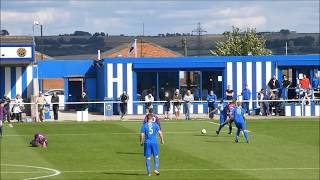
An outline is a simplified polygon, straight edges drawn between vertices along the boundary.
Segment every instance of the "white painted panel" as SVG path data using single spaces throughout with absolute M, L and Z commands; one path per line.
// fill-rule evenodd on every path
M 32 65 L 28 65 L 30 66 L 27 66 L 26 71 L 27 75 L 26 73 L 27 83 L 27 96 L 29 97 L 31 96 L 33 92 L 32 93 L 33 87 L 32 83 L 33 77 L 33 69 Z
M 161 104 L 160 103 L 157 107 L 157 113 L 159 114 L 163 114 L 163 105 Z
M 249 90 L 253 93 L 255 93 L 251 90 L 253 89 L 252 84 L 252 62 L 247 62 L 246 65 L 246 80 L 248 87 Z M 252 94 L 251 96 L 249 105 L 249 109 L 252 109 Z
M 237 69 L 236 73 L 237 71 L 236 77 L 237 75 L 237 93 L 236 91 L 237 95 L 236 93 L 237 97 L 239 95 L 241 95 L 242 89 L 242 62 L 238 62 L 236 63 Z
M 310 105 L 306 105 L 305 107 L 305 111 L 303 112 L 305 112 L 305 116 L 311 116 L 311 106 Z
M 295 116 L 301 116 L 301 106 L 295 106 Z
M 30 47 L 22 46 L 20 46 L 15 47 L 0 47 L 1 57 L 2 58 L 17 59 L 28 58 L 32 58 L 32 48 Z M 20 49 L 21 48 L 25 50 L 25 55 L 22 57 L 21 58 L 18 54 L 18 49 Z
M 169 110 L 170 114 L 173 114 L 174 110 L 174 108 L 173 104 L 170 104 L 170 112 Z
M 265 84 L 269 84 L 268 83 L 272 76 L 271 62 L 266 62 L 266 80 Z
M 110 63 L 108 63 L 107 66 L 107 97 L 109 98 L 113 98 L 113 65 Z
M 22 75 L 21 71 L 22 73 L 22 68 L 20 67 L 16 67 L 16 94 L 18 94 L 22 95 Z
M 233 85 L 232 84 L 233 80 L 232 73 L 233 75 L 232 68 L 232 62 L 227 62 L 227 68 L 226 72 L 227 76 L 227 85 L 230 85 L 231 87 L 231 89 L 233 89 Z
M 5 67 L 5 95 L 11 99 L 12 98 L 11 95 L 11 68 L 9 67 Z
M 291 106 L 285 106 L 285 116 L 291 116 Z
M 190 110 L 190 114 L 193 114 L 193 109 L 194 105 L 192 104 L 191 103 Z
M 119 63 L 117 65 L 117 80 L 118 78 L 117 83 L 117 97 L 120 97 L 121 93 L 122 95 L 123 89 L 123 64 Z
M 318 116 L 319 118 L 320 114 L 320 105 L 316 105 L 315 108 L 315 116 Z
M 262 86 L 262 63 L 260 62 L 256 62 L 256 90 L 259 92 L 261 90 Z M 256 101 L 257 107 L 259 107 L 259 105 Z
M 143 114 L 143 110 L 144 106 L 142 105 L 137 105 L 137 114 Z
M 132 65 L 133 64 L 129 63 L 127 65 L 127 93 L 129 97 L 128 105 L 127 106 L 128 110 L 128 114 L 133 114 L 133 101 L 132 103 L 133 95 L 133 80 L 132 69 Z
M 203 104 L 198 104 L 198 114 L 203 114 Z

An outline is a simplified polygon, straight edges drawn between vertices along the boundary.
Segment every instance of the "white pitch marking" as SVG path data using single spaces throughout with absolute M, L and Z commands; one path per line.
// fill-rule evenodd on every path
M 0 164 L 3 166 L 21 167 L 32 168 L 45 170 L 53 172 L 54 173 L 49 175 L 36 177 L 23 179 L 24 180 L 29 180 L 42 179 L 51 177 L 56 176 L 60 174 L 61 174 L 61 172 L 55 169 L 48 168 L 44 167 L 34 166 L 25 165 L 21 165 L 5 164 Z M 38 172 L 41 173 L 45 173 L 43 172 Z
M 221 125 L 218 123 L 212 122 L 208 122 L 210 123 L 218 125 Z M 233 129 L 237 129 L 238 128 L 232 127 Z M 252 131 L 246 130 L 247 132 L 251 132 Z

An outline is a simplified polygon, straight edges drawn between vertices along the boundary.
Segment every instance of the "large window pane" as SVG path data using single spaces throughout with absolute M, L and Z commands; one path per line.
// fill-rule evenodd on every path
M 186 94 L 187 90 L 191 90 L 192 94 L 194 95 L 194 99 L 197 100 L 201 99 L 200 98 L 200 71 L 180 71 L 179 73 L 180 91 L 183 97 Z
M 203 71 L 202 74 L 202 100 L 206 100 L 206 98 L 208 94 L 211 90 L 213 90 L 217 96 L 217 98 L 221 98 L 223 97 L 222 86 L 223 82 L 222 81 L 222 71 Z
M 157 87 L 157 73 L 155 72 L 137 72 L 137 99 L 143 101 L 144 101 L 145 96 L 147 95 L 149 91 L 153 93 L 152 94 L 154 97 L 156 101 L 157 99 L 156 89 Z
M 179 88 L 178 82 L 179 82 L 178 76 L 178 72 L 159 72 L 159 94 L 160 100 L 164 100 L 165 91 L 169 93 L 169 97 L 172 98 L 174 91 Z

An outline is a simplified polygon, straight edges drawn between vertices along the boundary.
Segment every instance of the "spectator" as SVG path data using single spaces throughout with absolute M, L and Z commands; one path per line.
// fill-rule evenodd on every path
M 280 85 L 276 77 L 276 75 L 274 75 L 268 83 L 269 90 L 270 89 L 275 93 L 276 93 L 277 96 L 278 94 L 278 90 L 279 92 Z
M 281 93 L 283 100 L 288 100 L 288 88 L 290 87 L 291 83 L 287 78 L 287 76 L 285 75 L 283 75 L 282 86 L 282 91 Z
M 8 112 L 4 106 L 4 104 L 1 100 L 0 105 L 0 137 L 2 137 L 2 130 L 3 122 L 5 119 L 5 117 Z
M 178 89 L 177 88 L 173 97 L 175 112 L 176 120 L 180 119 L 181 104 L 182 98 L 181 94 L 180 94 Z
M 88 103 L 88 98 L 85 92 L 82 92 L 82 94 L 79 101 L 82 102 L 84 102 L 80 104 L 80 111 L 88 111 L 88 105 L 87 101 Z
M 301 89 L 302 89 L 302 100 L 305 101 L 306 99 L 306 104 L 310 104 L 311 88 L 310 80 L 308 79 L 306 74 L 303 74 L 303 79 L 301 79 L 299 84 Z
M 39 95 L 36 100 L 36 103 L 38 107 L 39 119 L 42 123 L 43 122 L 44 116 L 44 109 L 46 102 L 47 104 L 46 100 L 41 91 L 40 90 Z
M 22 99 L 20 94 L 17 94 L 16 97 L 13 107 L 13 113 L 15 118 L 18 122 L 22 122 L 22 111 L 24 110 L 23 99 Z
M 246 111 L 246 113 L 250 114 L 249 109 L 249 102 L 251 98 L 251 92 L 248 88 L 248 85 L 246 84 L 244 89 L 243 90 L 241 94 L 243 96 L 243 100 L 244 100 L 242 104 L 243 104 L 243 107 Z
M 11 102 L 10 98 L 4 95 L 2 99 L 2 101 L 4 104 L 4 108 L 5 108 L 7 112 L 5 117 L 4 117 L 3 121 L 7 120 L 10 126 L 11 126 L 10 117 L 10 102 Z
M 59 96 L 57 96 L 56 92 L 54 92 L 52 97 L 51 100 L 52 105 L 53 109 L 54 116 L 54 120 L 58 120 L 58 116 L 59 104 Z
M 257 96 L 259 107 L 260 105 L 260 114 L 263 115 L 265 114 L 264 107 L 263 109 L 264 105 L 264 104 L 262 100 L 264 99 L 264 89 L 261 89 L 258 93 L 258 98 Z
M 314 78 L 312 80 L 312 85 L 314 93 L 314 98 L 318 100 L 320 99 L 320 80 L 319 73 L 314 73 Z M 315 103 L 320 103 L 320 101 L 315 101 Z
M 185 101 L 186 109 L 185 116 L 186 120 L 190 120 L 191 116 L 190 113 L 191 115 L 190 111 L 192 102 L 194 101 L 194 96 L 192 95 L 190 90 L 187 90 L 187 92 L 184 97 L 183 100 Z
M 145 104 L 146 112 L 148 115 L 150 111 L 149 110 L 153 108 L 154 97 L 152 96 L 152 92 L 150 89 L 148 95 L 145 96 Z
M 263 100 L 263 104 L 262 104 L 263 106 L 262 107 L 264 114 L 261 115 L 269 116 L 270 114 L 270 106 L 269 99 L 270 101 L 270 96 L 273 92 L 271 89 L 269 92 L 265 92 L 265 93 L 262 100 Z
M 233 98 L 233 90 L 232 90 L 230 85 L 227 86 L 226 95 L 226 99 L 228 100 L 232 100 Z
M 271 101 L 269 104 L 269 111 L 270 115 L 272 115 L 274 111 L 275 115 L 278 115 L 279 113 L 279 102 L 277 101 Z M 269 95 L 270 100 L 279 100 L 278 96 L 276 96 L 276 94 L 272 91 L 270 91 L 270 97 Z
M 171 104 L 169 94 L 170 93 L 166 92 L 165 91 L 164 102 L 165 100 L 164 107 L 165 120 L 169 120 L 169 116 L 170 108 Z
M 216 105 L 217 97 L 214 93 L 214 91 L 210 91 L 210 94 L 208 94 L 206 99 L 208 103 L 209 111 L 209 118 L 212 120 L 214 118 L 214 114 L 215 114 L 217 108 Z
M 120 101 L 121 101 L 120 105 L 121 119 L 123 119 L 123 118 L 127 113 L 127 103 L 129 99 L 129 97 L 127 93 L 125 92 L 127 91 L 123 91 L 123 92 L 120 96 Z

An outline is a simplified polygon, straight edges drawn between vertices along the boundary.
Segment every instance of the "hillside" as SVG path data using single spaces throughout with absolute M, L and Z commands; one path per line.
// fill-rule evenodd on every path
M 36 37 L 37 51 L 43 52 L 48 55 L 53 57 L 57 56 L 84 55 L 89 55 L 96 54 L 98 49 L 104 51 L 112 49 L 125 43 L 130 43 L 136 38 L 140 41 L 152 42 L 183 54 L 182 41 L 183 37 L 187 39 L 188 55 L 193 56 L 198 55 L 198 36 L 194 36 L 190 35 L 186 36 L 178 35 L 180 36 L 146 36 L 142 37 L 124 36 L 107 36 L 95 35 L 91 36 L 87 35 L 88 36 L 44 36 L 42 42 L 40 37 Z M 285 54 L 285 43 L 288 42 L 288 54 L 319 54 L 319 33 L 299 33 L 291 32 L 287 34 L 283 34 L 278 32 L 273 32 L 271 33 L 268 32 L 264 33 L 259 33 L 267 39 L 266 44 L 267 48 L 272 50 L 275 55 Z M 225 40 L 224 39 L 223 35 L 213 34 L 215 35 L 205 35 L 201 37 L 201 55 L 209 55 L 209 49 L 214 49 L 216 42 Z

